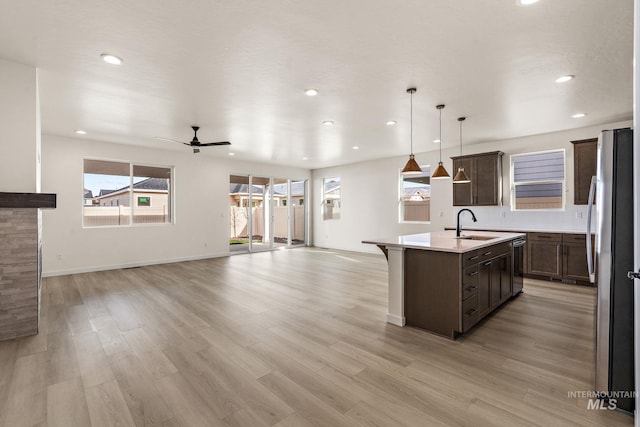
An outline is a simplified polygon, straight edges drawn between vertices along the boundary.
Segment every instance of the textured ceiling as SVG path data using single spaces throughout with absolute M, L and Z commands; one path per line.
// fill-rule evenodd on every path
M 76 137 L 74 129 L 86 129 L 88 139 L 189 151 L 189 147 L 155 138 L 192 139 L 191 124 L 201 125 L 200 141 L 231 140 L 232 146 L 204 148 L 200 155 L 224 156 L 233 151 L 236 159 L 271 162 L 314 168 L 408 153 L 409 145 L 410 99 L 405 89 L 414 85 L 418 89 L 413 98 L 413 139 L 415 152 L 433 150 L 438 133 L 438 103 L 446 104 L 443 114 L 443 147 L 459 144 L 457 116 L 464 115 L 464 144 L 470 144 L 624 120 L 632 118 L 633 26 L 633 0 L 541 0 L 532 6 L 519 6 L 515 0 L 352 0 L 348 1 L 240 0 L 126 0 L 0 0 L 0 58 L 38 67 L 43 133 Z M 100 53 L 110 53 L 124 58 L 122 66 L 110 66 L 100 61 Z M 576 74 L 576 79 L 557 85 L 553 79 L 564 74 Z M 320 95 L 310 98 L 303 93 L 306 88 L 316 88 Z M 580 120 L 569 117 L 578 111 L 589 114 Z M 324 120 L 335 121 L 332 127 L 322 126 Z M 389 119 L 398 121 L 396 126 L 384 125 Z

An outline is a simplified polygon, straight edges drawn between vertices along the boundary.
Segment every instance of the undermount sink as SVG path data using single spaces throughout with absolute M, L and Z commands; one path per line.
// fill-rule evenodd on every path
M 459 237 L 456 237 L 456 239 L 475 240 L 483 241 L 488 240 L 490 240 L 496 238 L 491 236 L 473 235 L 463 235 Z

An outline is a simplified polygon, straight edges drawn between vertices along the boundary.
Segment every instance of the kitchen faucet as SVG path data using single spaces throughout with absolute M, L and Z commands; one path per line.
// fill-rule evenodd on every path
M 460 220 L 460 215 L 462 212 L 467 211 L 471 214 L 473 222 L 477 222 L 477 220 L 474 214 L 470 209 L 465 208 L 460 210 L 459 209 L 457 216 L 456 236 L 456 237 L 460 238 L 461 233 Z

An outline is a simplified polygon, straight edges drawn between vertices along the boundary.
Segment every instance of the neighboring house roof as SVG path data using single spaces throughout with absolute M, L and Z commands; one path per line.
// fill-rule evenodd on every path
M 84 198 L 93 198 L 93 194 L 91 190 L 85 188 L 84 191 Z
M 133 190 L 142 190 L 164 192 L 168 192 L 168 179 L 164 178 L 148 178 L 133 184 Z M 127 186 L 114 190 L 105 190 L 101 189 L 98 198 L 110 195 L 114 193 L 122 193 L 128 190 L 131 186 Z
M 414 195 L 418 196 L 429 197 L 430 195 L 430 187 L 412 187 L 408 188 L 404 188 L 403 192 L 404 196 L 414 196 Z
M 139 182 L 133 184 L 133 188 L 136 189 L 149 190 L 164 191 L 168 191 L 168 179 L 164 178 L 149 178 Z M 123 188 L 124 189 L 128 188 L 128 186 Z
M 116 191 L 118 190 L 113 190 L 101 189 L 97 197 L 101 197 L 107 195 Z
M 333 180 L 326 182 L 324 184 L 324 189 L 325 193 L 327 193 L 335 191 L 340 188 L 340 181 L 336 181 Z
M 230 194 L 248 194 L 249 192 L 249 185 L 247 184 L 230 184 Z M 255 194 L 262 194 L 263 192 L 262 187 L 256 186 L 252 186 L 252 192 Z

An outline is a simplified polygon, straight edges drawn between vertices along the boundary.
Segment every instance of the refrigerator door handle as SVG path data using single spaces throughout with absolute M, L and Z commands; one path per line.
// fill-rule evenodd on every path
M 596 186 L 597 178 L 596 176 L 592 176 L 590 186 L 587 208 L 587 217 L 586 242 L 587 261 L 589 276 L 590 283 L 595 283 L 595 268 L 592 249 L 591 229 L 592 217 L 592 212 Z

